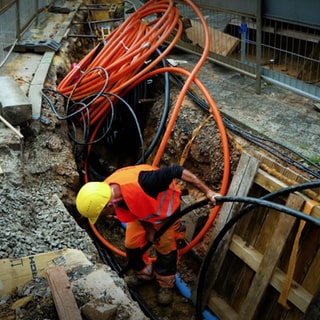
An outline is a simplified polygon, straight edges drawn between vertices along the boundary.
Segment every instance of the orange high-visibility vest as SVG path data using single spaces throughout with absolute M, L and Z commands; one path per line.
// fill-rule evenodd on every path
M 116 171 L 105 180 L 109 184 L 115 183 L 119 185 L 121 190 L 122 196 L 129 210 L 123 208 L 117 207 L 116 212 L 117 216 L 121 222 L 128 222 L 138 220 L 143 220 L 156 223 L 168 217 L 177 210 L 180 204 L 180 198 L 181 192 L 177 185 L 173 181 L 167 190 L 159 193 L 156 199 L 145 193 L 138 182 L 139 173 L 142 171 L 149 171 L 156 170 L 159 168 L 149 165 L 142 164 L 144 165 L 139 165 L 122 168 Z

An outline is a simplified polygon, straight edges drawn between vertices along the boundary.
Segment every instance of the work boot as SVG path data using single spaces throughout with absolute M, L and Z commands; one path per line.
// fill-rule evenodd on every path
M 128 287 L 134 289 L 147 282 L 151 280 L 140 278 L 136 275 L 135 274 L 133 275 L 129 275 L 124 277 L 124 281 L 125 281 Z
M 150 263 L 141 270 L 139 271 L 135 271 L 135 274 L 133 275 L 129 275 L 124 277 L 124 281 L 127 283 L 128 287 L 132 288 L 136 288 L 141 285 L 152 280 L 154 277 L 153 271 L 153 267 L 151 263 Z
M 158 303 L 162 305 L 167 305 L 171 303 L 173 298 L 173 288 L 160 287 L 158 294 Z

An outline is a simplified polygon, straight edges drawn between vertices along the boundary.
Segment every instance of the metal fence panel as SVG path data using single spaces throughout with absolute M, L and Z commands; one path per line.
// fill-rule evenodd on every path
M 257 92 L 260 85 L 260 76 L 264 79 L 316 100 L 320 102 L 320 30 L 312 25 L 300 25 L 296 23 L 271 19 L 267 17 L 257 17 L 236 13 L 226 9 L 225 5 L 221 7 L 209 7 L 213 1 L 206 3 L 206 7 L 199 7 L 207 21 L 212 33 L 211 40 L 212 44 L 208 58 L 216 62 L 257 79 Z M 202 29 L 196 26 L 196 17 L 186 5 L 181 4 L 179 8 L 182 16 L 186 16 L 191 22 L 186 28 L 186 38 L 179 42 L 179 46 L 190 52 L 201 53 L 198 42 L 201 37 Z M 188 31 L 191 25 L 192 31 Z M 234 39 L 238 39 L 237 43 Z
M 5 58 L 6 54 L 5 48 L 11 46 L 14 41 L 16 37 L 17 32 L 16 27 L 16 18 L 17 20 L 15 4 L 12 6 L 8 7 L 5 11 L 1 13 L 0 18 L 0 65 L 4 58 Z
M 6 51 L 5 49 L 10 47 L 20 35 L 24 30 L 33 20 L 42 9 L 47 6 L 54 3 L 64 4 L 64 1 L 36 0 L 0 0 L 0 66 L 8 54 L 8 48 Z

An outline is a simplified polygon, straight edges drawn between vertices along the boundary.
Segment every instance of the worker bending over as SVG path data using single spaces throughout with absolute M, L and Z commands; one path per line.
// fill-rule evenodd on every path
M 177 268 L 178 256 L 174 225 L 168 228 L 159 239 L 154 239 L 154 235 L 171 215 L 180 210 L 180 199 L 181 191 L 173 179 L 179 179 L 192 184 L 205 194 L 208 199 L 215 205 L 216 203 L 215 197 L 220 195 L 212 190 L 191 172 L 180 165 L 172 165 L 167 167 L 159 168 L 145 164 L 121 168 L 117 170 L 102 182 L 87 182 L 80 190 L 76 199 L 76 207 L 81 215 L 88 218 L 93 225 L 102 213 L 113 207 L 117 217 L 121 222 L 126 223 L 126 229 L 125 246 L 128 263 L 134 271 L 134 275 L 124 277 L 129 287 L 135 287 L 144 282 L 155 278 L 160 287 L 158 294 L 158 303 L 165 305 L 172 302 L 174 285 Z M 152 263 L 148 257 L 148 252 L 143 253 L 142 249 L 149 241 L 154 243 L 156 252 L 156 260 Z

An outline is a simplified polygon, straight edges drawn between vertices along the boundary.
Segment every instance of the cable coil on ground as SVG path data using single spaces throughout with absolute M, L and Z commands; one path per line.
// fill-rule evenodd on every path
M 159 68 L 158 63 L 164 59 L 178 41 L 182 33 L 182 23 L 179 18 L 179 11 L 172 0 L 151 0 L 142 6 L 112 32 L 71 70 L 67 76 L 62 80 L 57 89 L 59 94 L 68 98 L 66 109 L 71 111 L 75 118 L 71 120 L 73 127 L 77 125 L 86 129 L 91 134 L 85 135 L 87 146 L 87 153 L 83 168 L 85 182 L 89 182 L 88 171 L 88 158 L 92 149 L 92 143 L 97 140 L 97 135 L 107 116 L 116 106 L 118 100 L 143 81 L 157 74 L 178 73 L 186 77 L 185 83 L 181 90 L 168 122 L 160 144 L 153 161 L 153 165 L 158 165 L 164 151 L 181 108 L 183 100 L 191 84 L 195 84 L 204 96 L 214 117 L 220 133 L 224 159 L 224 169 L 220 193 L 224 194 L 227 189 L 230 168 L 229 157 L 229 144 L 223 121 L 215 102 L 205 87 L 196 76 L 198 72 L 206 60 L 209 51 L 210 41 L 209 33 L 206 21 L 199 9 L 189 0 L 182 1 L 195 12 L 202 24 L 204 33 L 205 45 L 203 49 L 203 53 L 191 72 L 180 68 L 163 66 Z M 183 254 L 188 251 L 200 240 L 210 227 L 221 207 L 217 206 L 212 209 L 206 224 L 198 235 L 184 248 L 178 254 Z M 125 252 L 115 247 L 105 239 L 97 230 L 94 225 L 90 226 L 102 243 L 118 254 L 124 256 Z M 163 51 L 159 53 L 159 49 L 166 41 L 167 45 Z M 154 52 L 159 54 L 153 59 Z M 104 68 L 103 72 L 98 68 Z

